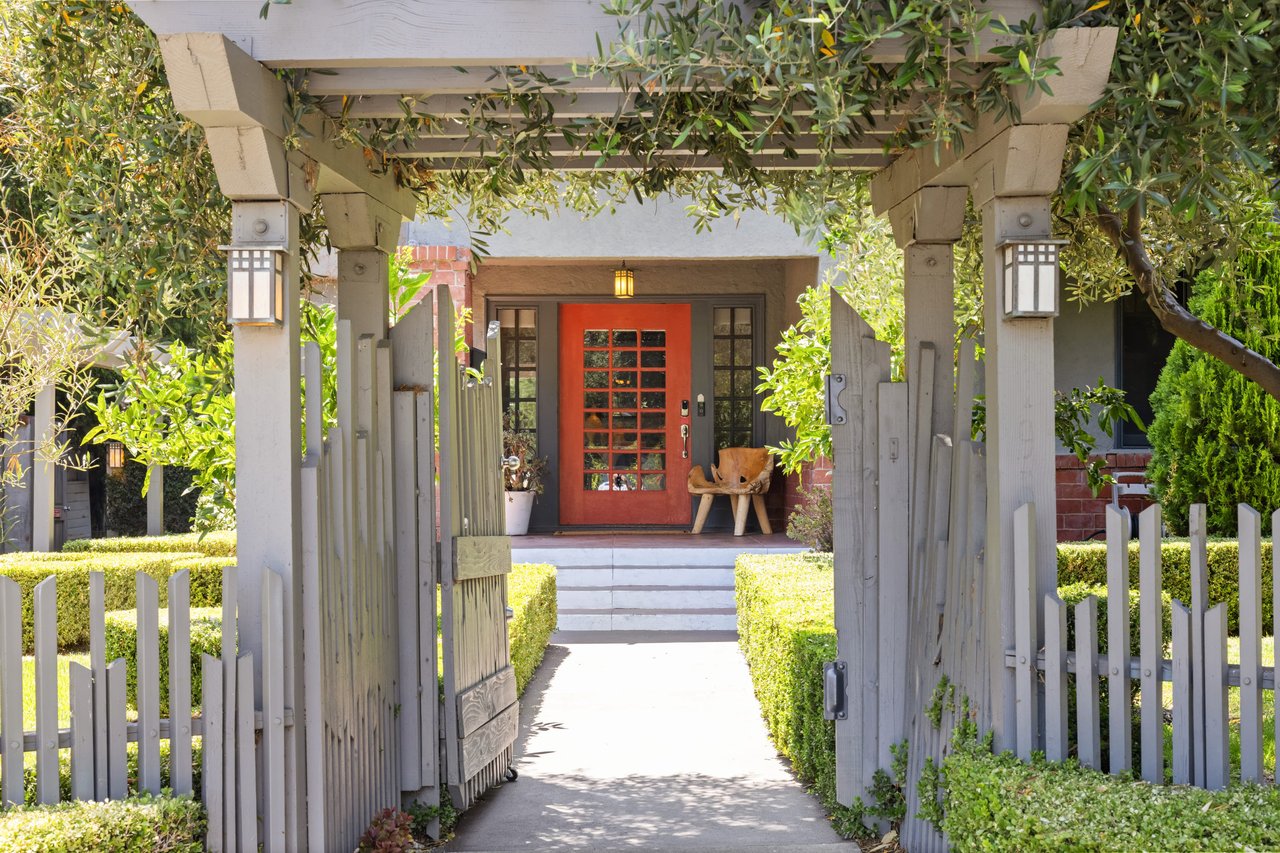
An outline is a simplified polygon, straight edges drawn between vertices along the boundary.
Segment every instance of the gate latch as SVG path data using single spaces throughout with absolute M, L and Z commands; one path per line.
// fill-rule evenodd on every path
M 824 720 L 847 720 L 847 666 L 844 661 L 824 662 Z
M 839 373 L 833 373 L 825 376 L 825 395 L 824 408 L 825 420 L 828 425 L 842 425 L 846 423 L 847 413 L 840 404 L 839 399 L 840 394 L 845 388 L 847 384 L 846 375 Z

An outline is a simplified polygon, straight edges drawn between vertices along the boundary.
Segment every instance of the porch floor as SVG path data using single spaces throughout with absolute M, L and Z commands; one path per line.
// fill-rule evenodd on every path
M 456 839 L 445 848 L 451 851 L 683 851 L 789 851 L 819 853 L 858 850 L 857 844 L 840 841 L 816 800 L 807 794 L 769 742 L 744 660 L 731 632 L 613 632 L 557 634 L 541 667 L 521 701 L 521 733 L 515 750 L 519 780 L 494 790 L 463 817 Z

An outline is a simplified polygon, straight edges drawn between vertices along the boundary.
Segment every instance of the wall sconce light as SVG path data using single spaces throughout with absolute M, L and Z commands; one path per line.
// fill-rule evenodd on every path
M 634 294 L 634 270 L 627 268 L 624 260 L 621 267 L 614 270 L 614 297 L 621 299 L 633 298 Z
M 281 326 L 284 320 L 284 259 L 288 248 L 281 246 L 268 246 L 248 247 L 222 246 L 228 253 L 228 276 L 227 317 L 229 324 L 237 325 Z
M 107 472 L 110 476 L 117 477 L 123 474 L 125 459 L 125 449 L 123 443 L 116 441 L 107 442 L 106 453 L 106 462 Z
M 1010 240 L 997 246 L 1003 267 L 1004 283 L 1004 314 L 1006 318 L 1031 317 L 1056 317 L 1059 313 L 1060 268 L 1059 263 L 1060 248 L 1067 240 Z

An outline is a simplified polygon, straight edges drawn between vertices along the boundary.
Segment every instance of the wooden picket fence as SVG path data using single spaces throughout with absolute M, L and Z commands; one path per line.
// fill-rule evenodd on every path
M 16 581 L 0 577 L 0 807 L 24 803 L 24 754 L 35 753 L 36 801 L 46 805 L 61 801 L 60 751 L 69 751 L 70 795 L 75 800 L 117 800 L 138 792 L 160 793 L 163 785 L 177 794 L 194 793 L 193 738 L 202 738 L 201 794 L 209 815 L 211 849 L 255 849 L 284 810 L 285 782 L 272 757 L 293 722 L 292 710 L 281 703 L 278 678 L 273 684 L 269 676 L 283 667 L 282 583 L 278 574 L 266 572 L 259 605 L 264 626 L 264 681 L 262 691 L 255 691 L 252 655 L 237 656 L 236 569 L 223 570 L 222 657 L 202 656 L 202 713 L 193 716 L 189 573 L 184 569 L 168 579 L 168 718 L 161 718 L 158 583 L 146 573 L 136 573 L 137 639 L 136 672 L 136 722 L 127 720 L 125 659 L 106 660 L 104 574 L 89 574 L 89 667 L 72 662 L 67 675 L 70 704 L 70 727 L 58 726 L 57 576 L 50 576 L 34 587 L 33 612 L 36 723 L 33 731 L 24 731 L 21 591 Z M 137 743 L 136 779 L 129 779 L 128 743 Z M 162 778 L 162 742 L 168 742 L 168 780 Z M 259 797 L 257 766 L 260 756 L 265 768 L 263 789 Z
M 1116 773 L 1134 770 L 1143 780 L 1221 789 L 1234 778 L 1228 746 L 1232 721 L 1228 713 L 1230 691 L 1239 690 L 1239 781 L 1270 782 L 1263 768 L 1264 691 L 1270 691 L 1274 713 L 1275 667 L 1262 665 L 1262 515 L 1247 505 L 1238 506 L 1239 540 L 1238 587 L 1240 663 L 1228 663 L 1227 602 L 1209 603 L 1204 505 L 1194 505 L 1190 513 L 1190 602 L 1172 601 L 1171 635 L 1165 636 L 1162 615 L 1161 508 L 1152 505 L 1139 516 L 1138 650 L 1131 649 L 1129 556 L 1130 520 L 1127 511 L 1110 506 L 1107 515 L 1107 654 L 1098 654 L 1098 599 L 1089 597 L 1074 607 L 1075 644 L 1068 648 L 1068 607 L 1054 592 L 1038 595 L 1028 541 L 1034 529 L 1035 507 L 1027 505 L 1015 514 L 1015 647 L 1006 653 L 1006 664 L 1014 673 L 1017 711 L 1010 740 L 1023 760 L 1041 748 L 1052 761 L 1075 755 L 1083 765 Z M 1271 594 L 1273 606 L 1271 637 L 1280 629 L 1280 586 L 1273 572 Z M 1101 683 L 1108 685 L 1107 762 L 1103 764 Z M 1172 686 L 1171 744 L 1165 740 L 1165 685 Z M 1133 713 L 1139 719 L 1138 766 L 1133 767 Z M 1076 699 L 1074 737 L 1070 737 L 1069 699 L 1072 688 Z M 1166 747 L 1171 746 L 1172 766 L 1168 775 L 1164 766 Z M 1272 517 L 1273 537 L 1280 528 L 1279 510 Z M 1280 720 L 1277 716 L 1275 734 L 1280 741 Z

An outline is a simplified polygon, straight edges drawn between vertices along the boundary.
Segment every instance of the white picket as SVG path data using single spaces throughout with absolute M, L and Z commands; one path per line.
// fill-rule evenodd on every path
M 1101 747 L 1098 657 L 1097 596 L 1089 596 L 1075 606 L 1075 635 L 1078 755 L 1081 764 L 1094 769 L 1101 769 Z
M 93 688 L 91 671 L 80 663 L 72 662 L 69 667 L 69 678 L 71 725 L 70 769 L 71 773 L 71 797 L 75 800 L 93 800 L 95 796 L 92 697 Z
M 202 797 L 207 813 L 206 848 L 212 853 L 222 853 L 227 850 L 225 832 L 224 767 L 224 739 L 223 700 L 225 695 L 223 682 L 224 666 L 221 660 L 205 653 L 202 657 Z
M 191 722 L 192 702 L 190 610 L 190 585 L 189 570 L 184 569 L 171 575 L 168 581 L 168 668 L 170 739 L 169 751 L 170 777 L 169 787 L 178 795 L 191 793 L 193 786 L 193 759 Z
M 288 847 L 285 817 L 284 708 L 284 657 L 283 586 L 281 576 L 269 570 L 263 574 L 261 608 L 263 655 L 262 694 L 263 729 L 262 734 L 263 806 L 263 848 L 266 853 L 279 853 Z
M 1192 685 L 1191 625 L 1192 613 L 1179 601 L 1172 601 L 1172 671 L 1173 679 L 1172 766 L 1173 784 L 1187 785 L 1192 783 L 1193 740 Z
M 253 655 L 245 654 L 236 661 L 236 704 L 234 716 L 236 721 L 234 745 L 237 768 L 235 793 L 239 799 L 229 798 L 229 802 L 237 802 L 237 815 L 239 850 L 248 851 L 258 850 L 257 789 L 257 766 L 255 748 Z
M 137 670 L 138 756 L 139 790 L 159 794 L 161 787 L 159 739 L 160 699 L 159 693 L 158 606 L 158 586 L 155 580 L 143 572 L 138 572 L 136 576 L 137 632 Z
M 114 800 L 125 799 L 128 795 L 127 737 L 127 666 L 124 658 L 113 660 L 106 668 L 106 694 L 108 777 L 108 797 Z
M 10 578 L 0 577 L 0 774 L 0 807 L 24 804 L 24 749 L 21 595 L 19 585 Z
M 1241 503 L 1238 507 L 1239 601 L 1240 680 L 1240 733 L 1241 781 L 1258 783 L 1262 778 L 1262 749 L 1261 586 L 1261 515 L 1251 507 Z
M 1034 659 L 1038 649 L 1036 625 L 1038 603 L 1035 562 L 1036 543 L 1035 528 L 1035 507 L 1031 504 L 1023 504 L 1014 513 L 1013 537 L 1014 585 L 1014 615 L 1016 714 L 1016 750 L 1020 759 L 1027 761 L 1038 747 L 1037 735 L 1038 717 L 1037 709 L 1039 688 Z
M 89 573 L 90 668 L 92 673 L 94 739 L 95 799 L 106 800 L 110 794 L 109 780 L 107 691 L 108 687 L 105 635 L 105 574 L 99 570 Z
M 1127 511 L 1108 505 L 1106 512 L 1107 542 L 1107 640 L 1109 716 L 1109 751 L 1111 772 L 1117 774 L 1129 770 L 1132 762 L 1131 733 L 1129 712 L 1130 682 L 1129 661 L 1130 653 L 1129 598 L 1129 517 Z
M 1206 508 L 1205 504 L 1193 504 L 1189 511 L 1190 555 L 1191 627 L 1192 693 L 1191 702 L 1192 773 L 1194 784 L 1202 787 L 1206 785 L 1205 725 L 1206 701 L 1203 673 L 1204 649 L 1204 620 L 1208 605 L 1207 568 L 1207 531 Z
M 1057 761 L 1066 760 L 1069 751 L 1068 734 L 1067 645 L 1067 607 L 1055 594 L 1044 596 L 1045 652 L 1045 736 L 1044 740 L 1046 756 L 1049 760 Z
M 1205 653 L 1203 665 L 1205 684 L 1205 738 L 1206 754 L 1205 787 L 1213 791 L 1225 788 L 1229 778 L 1229 747 L 1228 685 L 1226 648 L 1227 644 L 1226 603 L 1218 603 L 1206 613 L 1204 631 Z
M 60 801 L 60 786 L 58 752 L 57 635 L 56 576 L 50 576 L 36 585 L 33 598 L 35 657 L 37 801 L 42 804 L 54 804 Z
M 1161 514 L 1159 505 L 1151 505 L 1140 514 L 1140 562 L 1139 577 L 1141 704 L 1141 775 L 1147 782 L 1163 783 L 1163 704 L 1162 671 L 1164 642 L 1162 614 L 1161 539 Z

